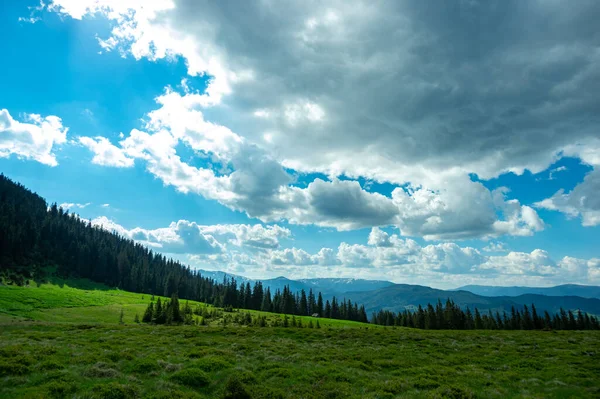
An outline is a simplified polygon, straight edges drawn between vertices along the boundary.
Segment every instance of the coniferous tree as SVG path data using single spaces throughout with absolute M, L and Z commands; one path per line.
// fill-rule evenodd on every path
M 474 324 L 474 328 L 477 329 L 482 329 L 483 327 L 483 322 L 480 314 L 478 309 L 476 307 L 475 309 Z
M 147 323 L 153 322 L 152 321 L 154 313 L 154 303 L 151 301 L 146 309 L 144 314 L 142 318 L 142 322 Z
M 302 289 L 301 292 L 299 307 L 299 314 L 304 316 L 308 314 L 308 301 L 304 289 Z
M 318 295 L 316 314 L 317 312 L 320 317 L 323 317 L 324 313 L 324 310 L 323 299 L 320 291 Z

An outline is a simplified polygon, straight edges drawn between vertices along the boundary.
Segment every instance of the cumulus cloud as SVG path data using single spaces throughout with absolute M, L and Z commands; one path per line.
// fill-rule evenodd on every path
M 337 248 L 322 248 L 314 254 L 297 247 L 281 248 L 279 239 L 291 237 L 291 231 L 280 226 L 246 225 L 200 225 L 187 221 L 172 222 L 168 227 L 150 230 L 141 228 L 127 229 L 104 216 L 93 220 L 93 224 L 118 233 L 164 253 L 173 254 L 197 267 L 240 273 L 263 278 L 283 274 L 293 277 L 336 276 L 388 279 L 399 282 L 408 282 L 439 286 L 456 286 L 468 283 L 545 284 L 570 282 L 579 283 L 600 283 L 600 258 L 582 259 L 568 256 L 555 261 L 545 250 L 537 249 L 530 252 L 510 252 L 503 255 L 485 255 L 477 249 L 448 242 L 421 246 L 415 240 L 401 238 L 396 234 L 389 234 L 375 227 L 369 234 L 368 245 L 341 242 Z M 506 248 L 500 243 L 492 243 L 488 246 L 495 252 L 504 252 Z
M 81 204 L 79 203 L 63 203 L 58 206 L 66 210 L 70 210 L 78 208 L 79 209 L 83 209 L 92 204 L 90 203 Z
M 94 157 L 92 159 L 92 163 L 105 166 L 122 167 L 130 167 L 134 165 L 134 160 L 126 156 L 123 150 L 111 144 L 109 140 L 103 137 L 89 138 L 91 137 L 79 137 L 79 142 L 84 146 L 94 153 Z
M 475 2 L 453 1 L 439 3 L 402 1 L 378 4 L 368 1 L 344 2 L 250 3 L 229 8 L 227 2 L 205 3 L 189 0 L 140 1 L 54 0 L 47 8 L 79 20 L 86 15 L 103 14 L 114 26 L 109 36 L 100 39 L 101 48 L 141 59 L 185 58 L 190 76 L 206 74 L 212 77 L 205 93 L 192 93 L 186 85 L 184 96 L 169 90 L 157 99 L 160 108 L 148 114 L 147 132 L 135 130 L 119 144 L 125 160 L 144 159 L 149 172 L 181 191 L 197 193 L 266 222 L 279 220 L 347 229 L 396 224 L 404 236 L 418 236 L 431 240 L 530 235 L 545 228 L 543 222 L 532 207 L 491 191 L 469 177 L 472 173 L 485 180 L 506 173 L 541 172 L 562 156 L 575 156 L 591 164 L 599 157 L 590 147 L 597 137 L 600 58 L 594 21 L 600 17 L 600 6 L 592 1 L 566 5 L 561 2 Z M 390 197 L 362 190 L 356 181 L 315 180 L 306 188 L 292 187 L 288 169 L 399 184 Z M 181 141 L 215 164 L 199 168 L 183 163 L 174 149 Z M 585 224 L 598 224 L 594 206 L 587 203 L 576 207 Z M 557 197 L 550 207 L 572 210 Z M 88 144 L 115 150 L 98 139 Z
M 91 220 L 92 224 L 117 233 L 125 237 L 132 239 L 150 247 L 165 253 L 180 254 L 213 254 L 223 252 L 224 248 L 214 237 L 209 234 L 204 234 L 196 223 L 183 220 L 176 222 L 172 222 L 168 227 L 151 230 L 144 229 L 139 227 L 129 230 L 107 218 L 103 216 Z
M 7 157 L 13 154 L 21 158 L 34 160 L 43 164 L 54 166 L 59 165 L 53 152 L 55 146 L 65 143 L 67 134 L 68 128 L 64 127 L 60 118 L 52 115 L 44 117 L 37 114 L 26 114 L 21 123 L 12 117 L 7 109 L 0 109 L 0 157 Z
M 600 9 L 594 2 L 582 2 L 571 8 L 560 2 L 538 2 L 526 7 L 514 0 L 495 4 L 481 2 L 448 2 L 443 5 L 405 1 L 384 4 L 362 1 L 343 3 L 247 4 L 222 12 L 226 4 L 209 4 L 186 0 L 152 2 L 152 7 L 141 1 L 88 1 L 53 0 L 52 10 L 80 19 L 86 14 L 101 12 L 115 23 L 110 37 L 102 41 L 105 50 L 117 49 L 138 58 L 158 59 L 179 55 L 187 60 L 189 75 L 207 73 L 214 77 L 207 92 L 205 106 L 226 103 L 239 123 L 256 119 L 255 112 L 269 116 L 248 127 L 248 134 L 262 137 L 266 129 L 286 134 L 274 135 L 272 141 L 288 164 L 308 169 L 328 169 L 334 174 L 368 175 L 383 180 L 412 181 L 420 168 L 441 173 L 455 167 L 488 178 L 505 171 L 544 170 L 568 141 L 592 136 L 596 115 L 594 104 L 600 58 L 591 15 L 599 15 Z M 332 134 L 340 134 L 332 152 Z M 488 21 L 484 33 L 478 21 Z M 377 131 L 376 140 L 367 131 Z M 358 153 L 363 162 L 353 162 Z
M 569 217 L 581 217 L 581 221 L 582 225 L 587 227 L 600 225 L 600 169 L 595 169 L 586 175 L 583 182 L 579 184 L 571 191 L 567 193 L 561 189 L 551 197 L 534 204 L 539 208 L 558 211 L 565 213 Z
M 505 252 L 509 250 L 506 247 L 505 243 L 499 242 L 490 242 L 490 243 L 481 249 L 485 252 Z
M 281 239 L 291 238 L 291 230 L 281 227 L 277 225 L 265 226 L 258 224 L 253 225 L 243 224 L 220 224 L 218 225 L 201 226 L 200 228 L 203 233 L 210 234 L 217 237 L 224 236 L 232 236 L 229 242 L 239 247 L 251 247 L 261 249 L 275 249 L 279 248 Z
M 584 178 L 583 182 L 579 183 L 572 191 L 566 193 L 564 189 L 559 190 L 551 197 L 533 204 L 538 208 L 562 212 L 570 218 L 580 217 L 582 226 L 588 227 L 600 225 L 600 138 L 593 138 L 591 139 L 578 141 L 567 146 L 564 150 L 564 155 L 579 158 L 583 163 L 592 167 L 592 169 Z

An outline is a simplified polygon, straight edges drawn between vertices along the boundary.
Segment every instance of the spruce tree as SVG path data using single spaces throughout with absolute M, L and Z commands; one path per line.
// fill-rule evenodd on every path
M 483 322 L 480 314 L 478 309 L 476 307 L 475 309 L 474 324 L 474 328 L 479 330 L 483 328 Z
M 319 317 L 323 317 L 324 312 L 324 308 L 322 295 L 320 291 L 318 295 L 316 314 L 317 312 L 319 316 Z
M 147 323 L 148 323 L 152 322 L 154 314 L 154 303 L 152 302 L 151 301 L 146 309 L 144 314 L 142 318 L 142 322 Z

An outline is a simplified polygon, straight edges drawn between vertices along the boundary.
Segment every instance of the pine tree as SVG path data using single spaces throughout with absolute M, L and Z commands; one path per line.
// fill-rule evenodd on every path
M 301 295 L 299 307 L 299 314 L 304 316 L 308 314 L 308 301 L 304 289 L 301 290 Z
M 135 315 L 134 322 L 137 324 L 141 323 L 140 322 L 139 316 L 137 312 Z
M 473 329 L 475 326 L 473 316 L 469 308 L 467 307 L 465 314 L 465 328 L 471 330 L 469 329 Z
M 142 318 L 142 322 L 147 323 L 148 323 L 152 322 L 154 315 L 154 303 L 152 302 L 151 301 L 146 309 L 144 314 Z
M 319 317 L 323 317 L 324 312 L 324 308 L 322 295 L 320 291 L 318 295 L 316 314 L 317 312 L 319 316 Z

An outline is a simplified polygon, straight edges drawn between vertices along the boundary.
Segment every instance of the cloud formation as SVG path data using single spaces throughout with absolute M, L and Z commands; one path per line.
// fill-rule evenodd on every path
M 193 222 L 181 220 L 171 223 L 168 227 L 151 230 L 141 228 L 127 229 L 105 217 L 93 219 L 92 223 L 149 246 L 164 253 L 174 255 L 196 267 L 246 274 L 251 276 L 274 277 L 283 274 L 293 278 L 335 276 L 387 279 L 399 282 L 408 282 L 438 286 L 458 286 L 467 283 L 491 283 L 500 282 L 518 284 L 543 284 L 568 282 L 589 284 L 600 283 L 600 258 L 583 259 L 566 256 L 558 260 L 553 259 L 546 251 L 539 249 L 528 252 L 507 251 L 502 243 L 492 243 L 482 250 L 500 254 L 486 255 L 476 248 L 445 242 L 423 246 L 412 240 L 374 228 L 370 232 L 367 245 L 342 242 L 335 248 L 322 248 L 314 253 L 295 247 L 281 248 L 281 241 L 291 238 L 292 233 L 289 229 L 276 225 L 247 225 L 243 224 L 199 225 Z
M 31 159 L 50 166 L 54 166 L 59 165 L 53 152 L 54 147 L 66 142 L 68 128 L 64 127 L 60 118 L 52 115 L 45 117 L 35 114 L 28 114 L 23 117 L 23 122 L 19 122 L 12 117 L 7 109 L 0 109 L 0 157 L 7 157 L 14 153 L 18 158 Z
M 587 227 L 600 225 L 600 169 L 596 169 L 586 175 L 583 182 L 579 184 L 571 191 L 566 193 L 561 189 L 551 197 L 543 200 L 535 204 L 537 207 L 562 212 L 571 218 L 580 216 L 582 225 Z
M 177 254 L 214 254 L 224 252 L 224 247 L 214 237 L 209 234 L 205 234 L 201 231 L 201 227 L 194 222 L 182 220 L 176 222 L 172 222 L 168 227 L 151 230 L 144 229 L 139 227 L 129 230 L 107 218 L 103 216 L 91 220 L 92 225 L 99 226 L 107 230 L 116 232 L 122 236 L 134 240 L 164 253 Z
M 90 203 L 81 204 L 79 203 L 63 203 L 58 206 L 66 210 L 72 210 L 77 208 L 79 209 L 83 209 L 92 204 Z
M 135 129 L 116 146 L 103 138 L 80 138 L 81 142 L 94 152 L 94 163 L 125 167 L 143 159 L 149 172 L 182 192 L 199 194 L 266 222 L 284 220 L 298 224 L 314 224 L 343 230 L 388 225 L 398 226 L 402 235 L 435 240 L 532 235 L 546 227 L 534 208 L 509 197 L 506 188 L 490 192 L 478 179 L 490 179 L 505 173 L 541 172 L 562 156 L 571 156 L 593 165 L 597 164 L 598 93 L 600 78 L 600 42 L 594 25 L 600 14 L 598 2 L 584 1 L 572 4 L 538 1 L 526 5 L 516 0 L 498 2 L 454 1 L 439 3 L 403 1 L 384 3 L 358 1 L 229 4 L 181 0 L 145 1 L 53 0 L 46 9 L 75 19 L 101 14 L 112 23 L 111 34 L 98 40 L 102 49 L 141 59 L 185 58 L 189 76 L 210 75 L 207 90 L 195 93 L 184 80 L 184 94 L 169 89 L 157 99 L 158 109 L 148 112 L 144 131 Z M 584 225 L 598 224 L 597 210 L 588 190 L 597 191 L 593 176 L 571 193 L 560 192 L 537 205 L 581 216 Z M 349 179 L 363 178 L 397 185 L 390 197 L 368 191 Z M 305 188 L 294 187 L 290 169 L 298 173 L 318 172 L 329 176 L 330 180 L 316 179 Z M 198 168 L 181 160 L 175 149 L 180 142 L 194 150 L 206 164 Z

